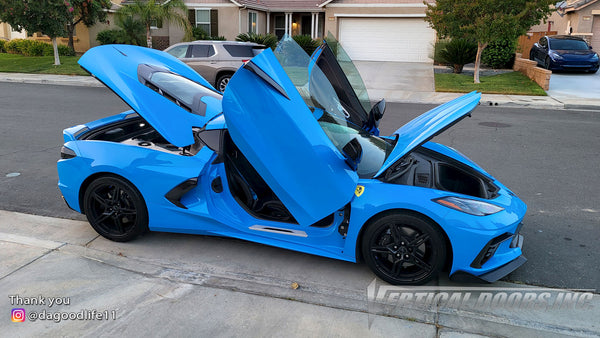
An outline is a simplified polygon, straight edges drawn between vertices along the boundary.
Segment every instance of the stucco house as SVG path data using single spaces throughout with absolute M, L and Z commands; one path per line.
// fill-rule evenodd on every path
M 18 39 L 16 38 L 23 39 L 27 37 L 26 31 L 22 30 L 21 31 L 14 28 L 10 25 L 8 23 L 0 22 L 0 38 L 5 40 Z
M 354 60 L 421 62 L 432 62 L 429 58 L 435 38 L 435 32 L 424 20 L 426 7 L 421 0 L 196 0 L 187 0 L 190 21 L 196 26 L 201 26 L 213 36 L 223 36 L 229 40 L 234 39 L 239 33 L 252 32 L 260 34 L 270 33 L 280 37 L 286 34 L 296 35 L 305 34 L 320 39 L 329 32 L 340 41 Z M 182 38 L 171 33 L 171 43 Z M 160 35 L 158 30 L 155 35 Z
M 572 35 L 581 37 L 587 40 L 596 50 L 600 50 L 600 0 L 568 0 L 557 4 L 557 9 L 547 21 L 531 28 L 530 31 L 535 32 L 555 31 L 559 34 Z
M 223 36 L 229 40 L 234 40 L 239 33 L 253 32 L 259 34 L 271 33 L 280 38 L 285 34 L 296 35 L 305 34 L 320 40 L 329 33 L 338 38 L 353 60 L 419 62 L 432 62 L 430 57 L 436 35 L 424 20 L 426 7 L 421 0 L 184 0 L 188 10 L 187 14 L 191 25 L 201 27 L 212 36 Z M 127 1 L 112 0 L 113 4 L 108 17 L 109 23 L 97 24 L 88 28 L 81 24 L 76 26 L 75 45 L 76 52 L 83 52 L 92 47 L 97 45 L 96 36 L 99 31 L 115 27 L 113 13 L 121 6 L 127 5 Z M 184 34 L 182 29 L 174 25 L 165 24 L 161 27 L 154 27 L 152 32 L 154 48 L 163 49 L 172 44 L 182 41 Z M 5 36 L 10 39 L 17 33 L 10 31 L 10 26 L 3 24 L 0 28 L 0 37 Z M 48 38 L 34 33 L 32 37 L 43 40 Z M 61 38 L 59 42 L 66 43 L 66 38 Z

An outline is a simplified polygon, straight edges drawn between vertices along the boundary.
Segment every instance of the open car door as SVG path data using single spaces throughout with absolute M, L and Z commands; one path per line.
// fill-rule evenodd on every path
M 346 162 L 346 158 L 333 144 L 314 117 L 313 113 L 298 91 L 271 50 L 267 49 L 238 70 L 231 79 L 223 99 L 223 111 L 231 138 L 255 169 L 295 218 L 302 225 L 310 225 L 328 216 L 351 201 L 357 184 L 358 175 Z
M 113 91 L 172 144 L 179 147 L 187 146 L 194 143 L 192 127 L 203 127 L 212 116 L 207 116 L 204 110 L 197 109 L 220 100 L 221 94 L 216 92 L 210 84 L 191 68 L 170 54 L 148 48 L 128 45 L 105 45 L 92 48 L 81 57 L 78 62 L 81 66 Z M 206 97 L 211 97 L 209 102 Z
M 329 33 L 320 46 L 315 50 L 311 56 L 311 65 L 317 65 L 328 79 L 333 87 L 341 103 L 348 114 L 348 120 L 357 126 L 375 135 L 379 135 L 378 124 L 384 113 L 376 110 L 372 110 L 370 101 L 365 84 L 358 70 L 339 42 Z

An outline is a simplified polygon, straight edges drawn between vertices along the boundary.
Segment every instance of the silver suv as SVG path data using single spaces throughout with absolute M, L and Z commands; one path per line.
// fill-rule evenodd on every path
M 215 88 L 223 93 L 231 77 L 240 66 L 266 48 L 265 46 L 259 44 L 247 42 L 227 41 L 216 41 L 198 40 L 198 41 L 178 43 L 169 47 L 164 51 L 180 59 L 196 71 L 210 83 L 214 84 Z

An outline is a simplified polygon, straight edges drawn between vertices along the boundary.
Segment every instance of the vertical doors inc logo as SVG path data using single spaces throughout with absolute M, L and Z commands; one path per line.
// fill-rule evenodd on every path
M 12 322 L 24 322 L 25 320 L 25 310 L 22 308 L 13 308 L 11 312 L 11 318 Z

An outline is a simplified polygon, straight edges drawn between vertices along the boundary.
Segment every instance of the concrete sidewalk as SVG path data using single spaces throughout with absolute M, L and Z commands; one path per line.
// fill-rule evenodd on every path
M 0 73 L 0 82 L 28 83 L 35 84 L 67 85 L 70 86 L 99 87 L 104 87 L 104 85 L 93 77 L 91 76 L 64 75 L 42 74 L 16 73 Z
M 496 336 L 559 337 L 570 336 L 591 337 L 600 335 L 600 296 L 596 293 L 551 289 L 500 282 L 490 285 L 453 283 L 443 278 L 424 287 L 395 288 L 375 279 L 364 265 L 347 263 L 231 239 L 153 232 L 128 243 L 110 242 L 100 237 L 84 222 L 0 211 L 0 300 L 0 312 L 6 314 L 0 321 L 0 331 L 9 336 L 119 335 L 222 336 L 330 336 L 457 337 Z M 398 297 L 386 297 L 405 291 L 437 290 L 437 294 L 457 291 L 479 293 L 486 291 L 501 293 L 514 291 L 521 294 L 531 291 L 555 294 L 588 295 L 584 302 L 547 309 L 528 306 L 476 306 L 435 302 L 427 304 L 398 302 Z M 66 312 L 88 315 L 93 311 L 107 317 L 100 320 L 40 320 L 45 316 L 54 319 Z M 27 315 L 24 323 L 12 323 L 7 316 L 14 308 L 23 308 Z M 44 305 L 23 304 L 26 297 L 47 299 Z M 70 304 L 48 306 L 50 297 L 59 297 Z M 41 317 L 33 323 L 31 314 Z
M 417 76 L 420 81 L 398 81 L 407 77 L 400 67 L 393 68 L 391 72 L 381 70 L 381 63 L 369 62 L 358 64 L 359 70 L 365 77 L 365 81 L 370 99 L 376 101 L 384 97 L 389 102 L 435 104 L 442 104 L 464 94 L 458 93 L 449 93 L 435 92 L 433 86 L 433 69 L 430 64 L 428 68 L 418 67 L 408 75 L 413 77 Z M 556 98 L 548 96 L 501 95 L 492 94 L 483 94 L 481 102 L 482 105 L 514 107 L 523 107 L 541 109 L 567 109 L 600 110 L 600 98 L 573 98 L 563 95 Z M 0 73 L 0 82 L 28 83 L 96 87 L 104 87 L 101 83 L 91 76 L 75 76 L 17 73 Z M 396 80 L 388 82 L 389 77 Z

